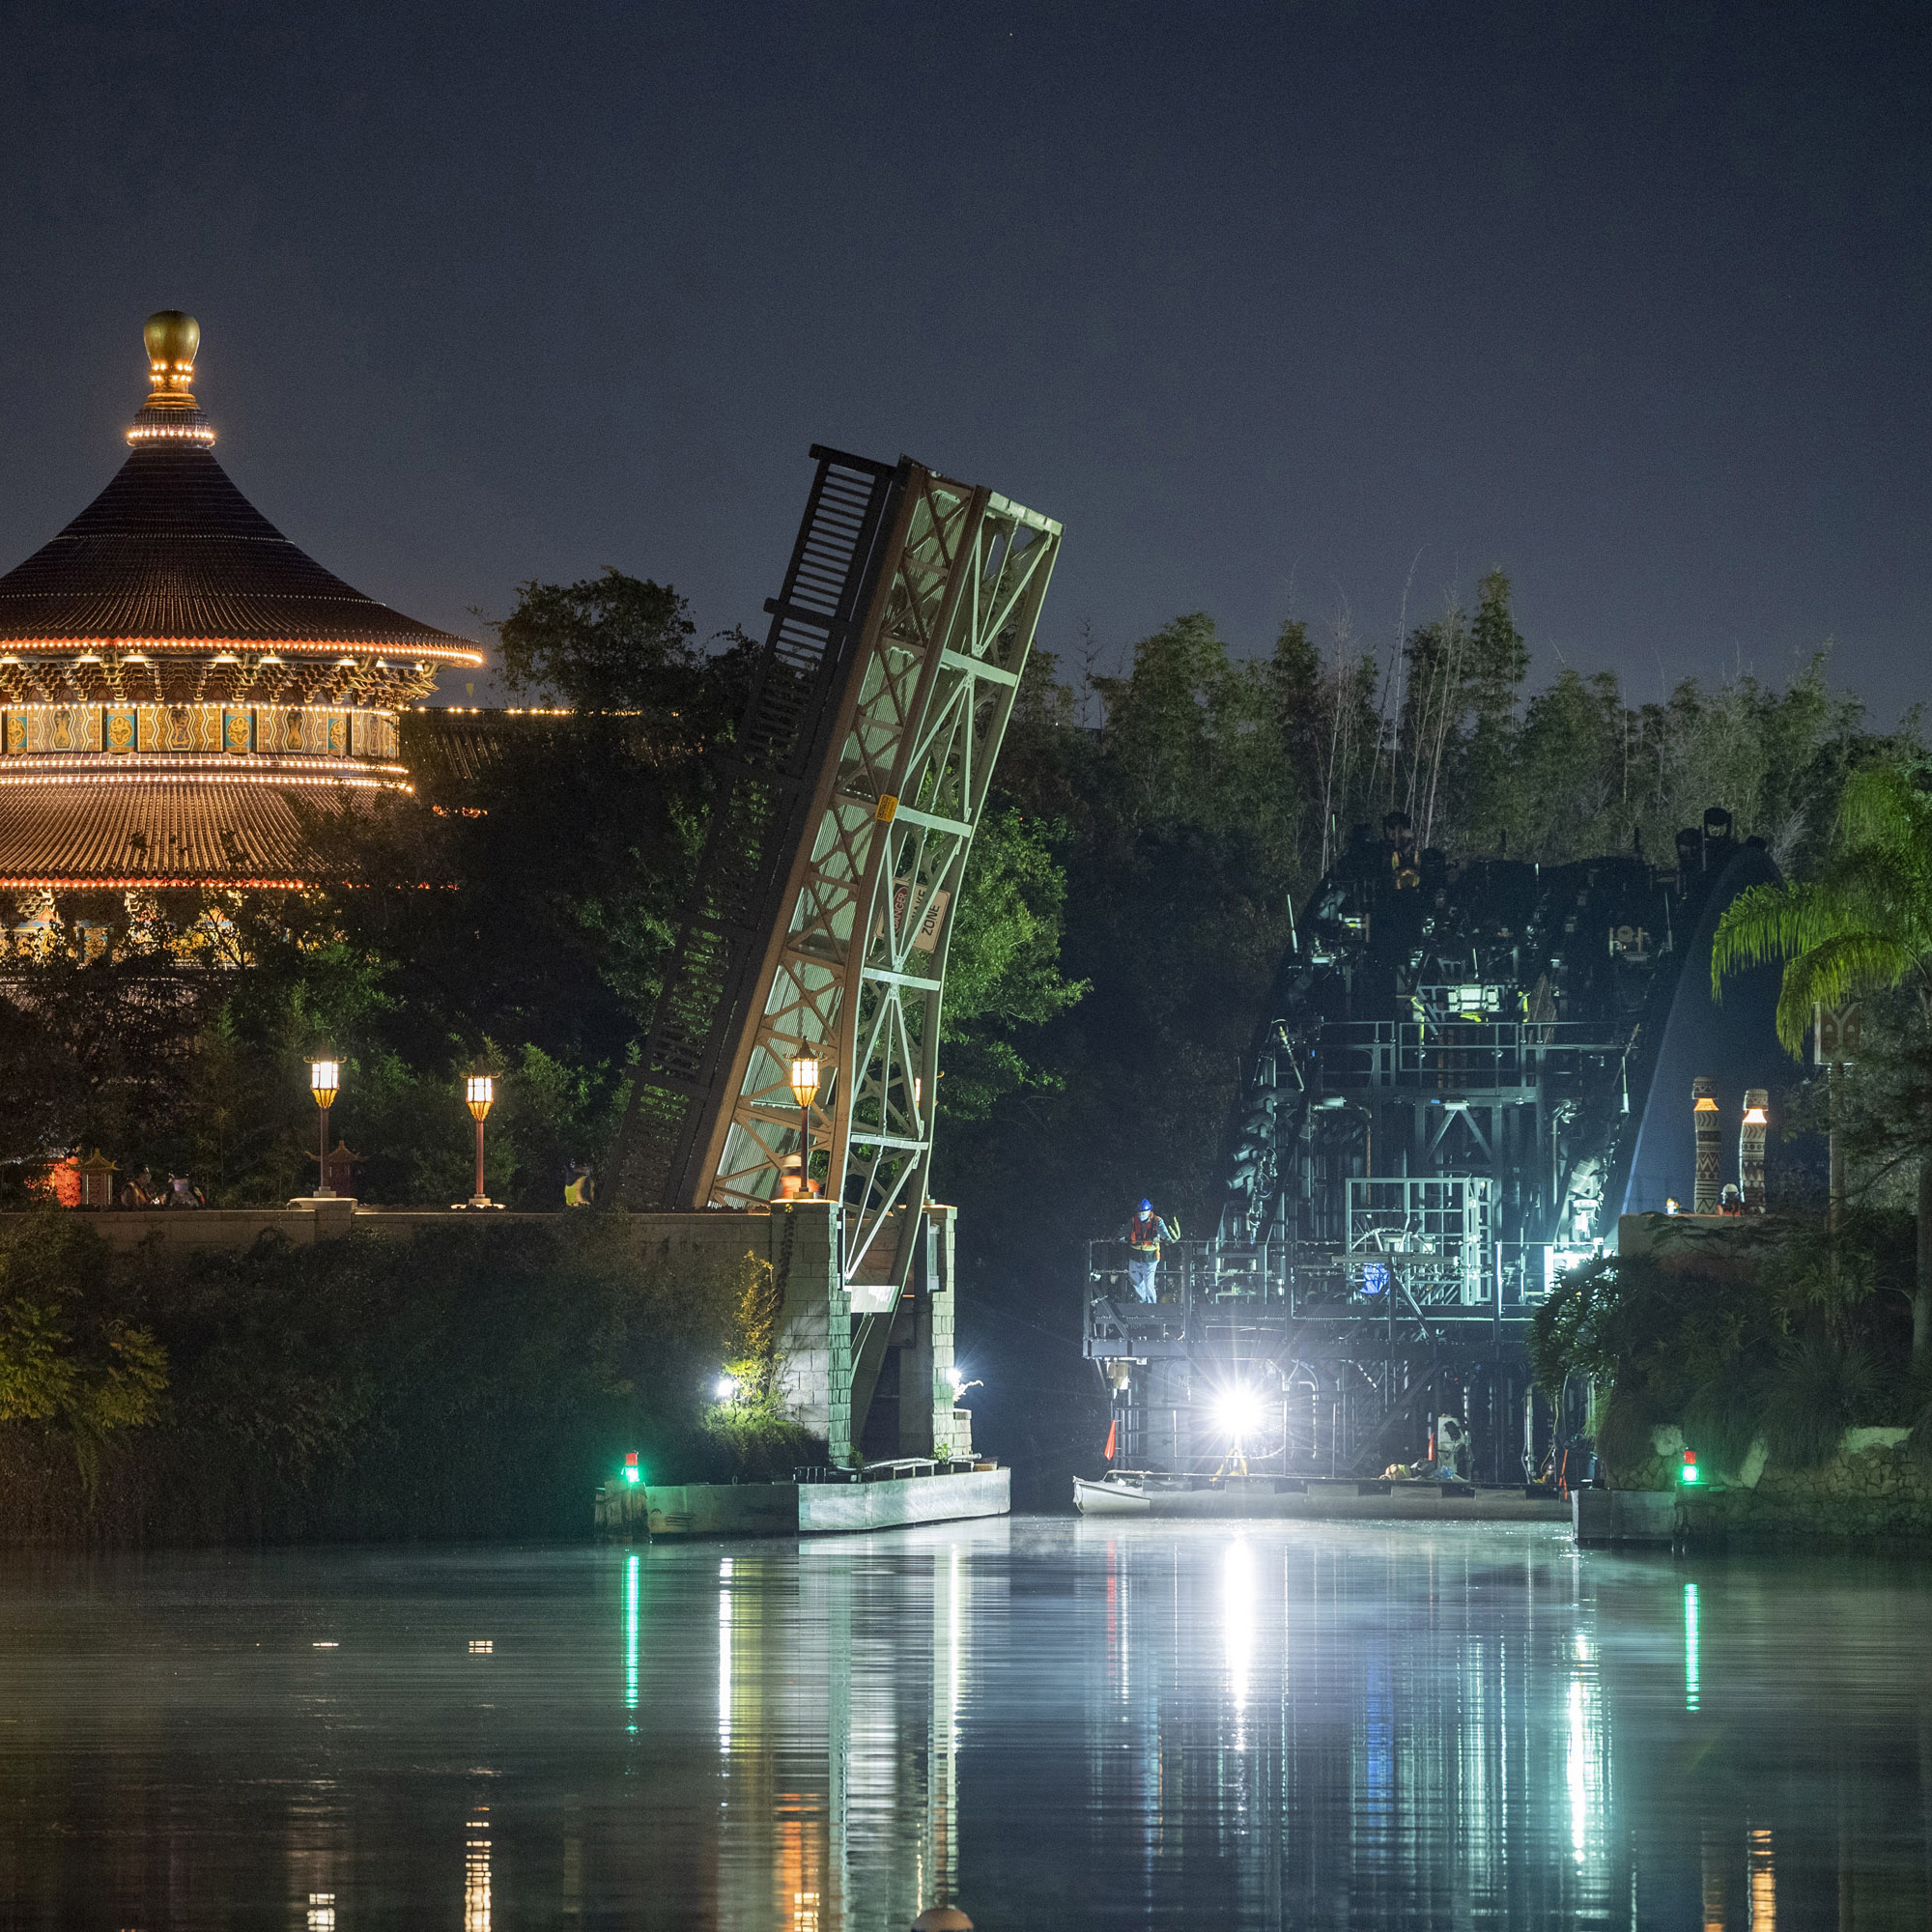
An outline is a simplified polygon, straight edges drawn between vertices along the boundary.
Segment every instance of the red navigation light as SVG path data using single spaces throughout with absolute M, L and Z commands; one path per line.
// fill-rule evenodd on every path
M 1685 1485 L 1697 1485 L 1702 1481 L 1696 1452 L 1687 1448 L 1682 1453 L 1682 1460 L 1680 1471 L 1680 1482 Z

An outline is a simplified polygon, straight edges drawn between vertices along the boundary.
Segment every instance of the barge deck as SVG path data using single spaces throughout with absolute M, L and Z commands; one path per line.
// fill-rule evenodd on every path
M 1570 1504 L 1554 1492 L 1522 1487 L 1487 1487 L 1464 1483 L 1273 1476 L 1183 1477 L 1153 1472 L 1119 1471 L 1099 1480 L 1074 1478 L 1074 1503 L 1083 1516 L 1333 1520 L 1537 1521 L 1569 1522 Z

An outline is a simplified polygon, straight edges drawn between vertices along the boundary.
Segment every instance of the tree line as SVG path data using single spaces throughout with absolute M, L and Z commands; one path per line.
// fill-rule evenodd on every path
M 1208 1216 L 1225 1123 L 1299 904 L 1360 825 L 1398 810 L 1454 863 L 1499 854 L 1548 863 L 1635 849 L 1669 864 L 1674 833 L 1718 803 L 1800 878 L 1829 862 L 1847 777 L 1874 765 L 1918 772 L 1918 723 L 1881 734 L 1815 659 L 1782 684 L 1743 675 L 1637 701 L 1609 674 L 1562 669 L 1536 690 L 1506 577 L 1494 571 L 1382 654 L 1293 618 L 1260 650 L 1191 612 L 1142 638 L 1111 675 L 1037 650 L 1026 675 L 961 895 L 948 985 L 934 1194 L 959 1206 L 966 1326 L 990 1350 L 1076 1334 L 1079 1245 L 1151 1193 L 1192 1233 Z M 476 736 L 445 717 L 404 720 L 416 791 L 362 811 L 312 815 L 325 883 L 299 895 L 58 895 L 45 943 L 0 985 L 0 1057 L 11 1102 L 0 1127 L 0 1189 L 20 1202 L 50 1156 L 84 1148 L 194 1176 L 213 1203 L 274 1201 L 311 1188 L 317 1174 L 305 1062 L 325 1047 L 345 1063 L 338 1129 L 362 1159 L 356 1189 L 370 1202 L 435 1203 L 468 1195 L 471 1139 L 458 1082 L 471 1069 L 502 1075 L 490 1128 L 490 1192 L 517 1207 L 559 1207 L 565 1172 L 609 1149 L 703 834 L 710 752 L 729 742 L 755 644 L 736 630 L 704 639 L 673 588 L 610 572 L 575 584 L 527 583 L 499 630 L 503 672 L 519 697 L 565 713 Z M 1016 1400 L 1006 1435 L 1015 1457 L 1080 1424 L 1078 1406 Z M 1013 1393 L 1085 1389 L 1080 1366 L 1049 1351 Z M 82 923 L 109 929 L 105 948 L 81 945 Z
M 1629 702 L 1612 674 L 1564 670 L 1535 692 L 1506 577 L 1490 572 L 1467 611 L 1453 603 L 1381 656 L 1291 619 L 1263 652 L 1238 648 L 1205 612 L 1179 617 L 1137 643 L 1117 674 L 1075 672 L 1042 649 L 1030 664 L 961 895 L 945 1014 L 941 1182 L 962 1203 L 999 1175 L 977 1218 L 1028 1247 L 1111 1221 L 1120 1198 L 1157 1187 L 1185 1214 L 1204 1206 L 1226 1106 L 1301 900 L 1358 826 L 1399 810 L 1453 862 L 1498 854 L 1548 863 L 1637 848 L 1668 864 L 1673 834 L 1716 802 L 1801 874 L 1826 850 L 1846 775 L 1865 762 L 1917 757 L 1916 724 L 1880 736 L 1815 660 L 1781 686 L 1740 675 L 1712 690 L 1687 679 L 1660 701 Z M 346 1062 L 340 1121 L 372 1201 L 457 1199 L 469 1154 L 456 1082 L 470 1069 L 501 1074 L 490 1183 L 517 1206 L 556 1206 L 563 1170 L 607 1149 L 703 834 L 709 751 L 728 742 L 756 645 L 737 630 L 701 642 L 685 601 L 670 587 L 609 572 L 576 584 L 527 583 L 499 630 L 504 675 L 517 696 L 561 711 L 465 749 L 433 713 L 403 721 L 417 789 L 362 810 L 309 814 L 326 882 L 301 895 L 61 893 L 43 944 L 0 987 L 0 1059 L 10 1082 L 0 1178 L 17 1189 L 50 1154 L 85 1147 L 193 1175 L 213 1202 L 276 1199 L 315 1179 L 305 1061 L 326 1048 Z

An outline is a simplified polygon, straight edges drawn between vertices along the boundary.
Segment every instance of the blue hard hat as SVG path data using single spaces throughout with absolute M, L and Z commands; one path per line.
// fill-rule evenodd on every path
M 1151 1211 L 1151 1202 L 1148 1199 L 1143 1199 L 1139 1205 L 1140 1211 Z

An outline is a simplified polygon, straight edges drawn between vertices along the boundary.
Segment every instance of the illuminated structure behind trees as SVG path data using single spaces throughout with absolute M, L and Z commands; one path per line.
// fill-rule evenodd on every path
M 1584 1428 L 1579 1387 L 1557 1416 L 1532 1386 L 1526 1341 L 1533 1313 L 1562 1273 L 1615 1243 L 1622 1215 L 1658 1211 L 1694 1180 L 1699 1212 L 1719 1209 L 1722 1118 L 1746 1116 L 1744 1182 L 1761 1204 L 1768 1091 L 1785 1072 L 1775 1026 L 1777 968 L 1758 968 L 1713 1005 L 1709 964 L 1718 916 L 1742 890 L 1778 876 L 1761 841 L 1737 839 L 1729 811 L 1715 807 L 1678 838 L 1676 867 L 1656 868 L 1635 852 L 1555 866 L 1479 859 L 1453 872 L 1439 850 L 1411 855 L 1397 825 L 1381 842 L 1364 825 L 1304 907 L 1242 1081 L 1225 1160 L 1219 1225 L 1208 1238 L 1175 1243 L 1163 1256 L 1163 1302 L 1149 1309 L 1132 1300 L 1122 1241 L 1090 1244 L 1085 1350 L 1107 1378 L 1122 1467 L 1211 1473 L 1236 1442 L 1257 1474 L 1369 1476 L 1429 1457 L 1445 1415 L 1472 1439 L 1474 1475 L 1494 1483 L 1536 1474 Z

